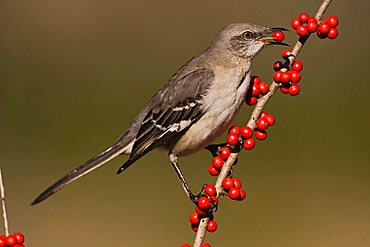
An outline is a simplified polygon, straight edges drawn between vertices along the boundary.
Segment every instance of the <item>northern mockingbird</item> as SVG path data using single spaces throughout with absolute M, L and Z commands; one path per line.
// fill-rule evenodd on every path
M 283 28 L 269 28 L 247 23 L 235 23 L 225 27 L 214 37 L 208 48 L 192 58 L 175 73 L 170 79 L 149 101 L 143 110 L 139 112 L 125 132 L 121 136 L 116 143 L 97 156 L 89 160 L 79 167 L 73 170 L 52 185 L 37 197 L 32 203 L 32 206 L 44 200 L 66 185 L 99 167 L 121 154 L 129 155 L 129 159 L 120 167 L 117 173 L 122 172 L 143 156 L 154 149 L 160 148 L 168 151 L 169 159 L 181 181 L 184 189 L 193 202 L 195 197 L 191 192 L 178 165 L 178 157 L 185 156 L 196 152 L 208 146 L 227 129 L 239 110 L 245 98 L 247 90 L 250 84 L 251 64 L 254 57 L 265 47 L 272 44 L 287 45 L 281 42 L 277 42 L 270 36 L 274 32 L 287 30 Z

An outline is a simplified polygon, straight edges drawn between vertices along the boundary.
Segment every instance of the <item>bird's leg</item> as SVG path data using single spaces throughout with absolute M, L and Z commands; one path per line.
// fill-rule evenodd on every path
M 180 168 L 179 167 L 177 161 L 177 156 L 173 154 L 169 154 L 169 158 L 171 163 L 177 174 L 182 183 L 182 186 L 185 192 L 189 198 L 193 203 L 197 205 L 198 201 L 201 196 L 205 196 L 209 198 L 213 205 L 214 206 L 210 209 L 210 213 L 212 210 L 217 211 L 218 206 L 216 201 L 212 197 L 205 193 L 201 193 L 203 192 L 206 185 L 203 185 L 201 190 L 199 194 L 198 195 L 194 195 L 191 191 Z
M 183 174 L 177 163 L 177 156 L 173 154 L 169 154 L 169 158 L 171 163 L 177 174 L 182 183 L 182 186 L 185 192 L 189 198 L 193 203 L 197 204 L 198 200 L 198 196 L 195 196 L 191 191 L 187 183 Z

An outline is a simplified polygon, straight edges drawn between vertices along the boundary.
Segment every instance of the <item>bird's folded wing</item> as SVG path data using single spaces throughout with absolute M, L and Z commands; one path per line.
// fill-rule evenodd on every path
M 158 147 L 172 142 L 176 142 L 185 132 L 189 127 L 201 117 L 203 113 L 202 106 L 202 99 L 210 86 L 214 77 L 213 71 L 209 69 L 198 69 L 184 75 L 179 74 L 175 74 L 173 78 L 153 97 L 149 104 L 153 105 L 146 115 L 137 134 L 129 160 L 122 166 L 119 172 L 121 172 L 131 165 L 135 161 L 150 151 Z

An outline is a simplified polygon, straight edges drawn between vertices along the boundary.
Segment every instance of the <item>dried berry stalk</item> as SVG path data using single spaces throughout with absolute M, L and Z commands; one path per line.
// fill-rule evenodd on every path
M 0 192 L 2 208 L 4 224 L 4 228 L 5 236 L 8 236 L 9 234 L 8 222 L 6 210 L 5 199 L 5 190 L 3 182 L 2 170 L 0 166 Z

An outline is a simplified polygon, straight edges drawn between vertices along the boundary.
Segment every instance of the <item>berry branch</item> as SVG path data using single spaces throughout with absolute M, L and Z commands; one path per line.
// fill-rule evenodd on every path
M 284 93 L 288 93 L 293 96 L 298 95 L 300 90 L 297 84 L 300 80 L 300 72 L 303 67 L 301 62 L 295 60 L 306 42 L 312 33 L 317 32 L 318 38 L 326 38 L 333 39 L 337 37 L 338 33 L 337 29 L 335 28 L 338 24 L 338 19 L 334 16 L 329 17 L 325 22 L 320 22 L 325 12 L 328 8 L 332 0 L 324 0 L 316 13 L 315 17 L 310 17 L 306 14 L 302 14 L 297 18 L 293 19 L 292 26 L 300 37 L 291 52 L 287 50 L 282 53 L 286 63 L 276 62 L 274 65 L 275 72 L 274 79 L 269 87 L 257 77 L 252 77 L 250 88 L 250 98 L 246 100 L 248 105 L 256 105 L 246 126 L 241 129 L 236 126 L 229 131 L 228 143 L 235 146 L 234 152 L 230 153 L 230 149 L 226 147 L 229 152 L 225 162 L 219 161 L 215 157 L 209 169 L 211 175 L 218 176 L 214 187 L 211 185 L 207 185 L 215 188 L 215 192 L 205 191 L 213 200 L 217 205 L 219 197 L 226 194 L 227 190 L 230 198 L 236 200 L 243 200 L 245 197 L 245 192 L 240 189 L 241 183 L 238 179 L 229 178 L 232 170 L 232 166 L 236 163 L 240 150 L 240 143 L 243 143 L 244 148 L 248 150 L 254 148 L 254 141 L 251 137 L 253 130 L 257 129 L 255 135 L 257 139 L 262 140 L 266 138 L 266 133 L 264 130 L 269 126 L 273 125 L 275 121 L 272 115 L 262 111 L 268 101 L 275 93 L 279 89 Z M 210 211 L 217 206 L 211 205 L 206 207 L 198 202 L 198 206 L 195 211 L 190 217 L 193 229 L 197 231 L 193 247 L 210 247 L 211 245 L 207 243 L 202 244 L 207 231 L 216 231 L 217 225 L 213 220 L 213 212 L 202 215 L 199 208 L 204 208 Z M 283 33 L 276 33 L 275 38 L 281 41 L 285 38 Z M 264 95 L 257 100 L 257 98 L 260 93 Z M 182 247 L 191 247 L 187 243 Z M 244 138 L 240 141 L 239 134 Z M 240 192 L 234 191 L 235 186 Z M 235 132 L 235 134 L 230 133 Z
M 0 193 L 2 208 L 4 224 L 4 229 L 5 235 L 1 235 L 0 238 L 0 247 L 25 247 L 24 244 L 25 239 L 24 235 L 20 232 L 16 232 L 16 233 L 10 235 L 9 232 L 8 222 L 6 210 L 5 199 L 5 189 L 3 181 L 2 169 L 0 165 Z
M 5 199 L 5 190 L 3 182 L 2 169 L 0 166 L 0 191 L 2 207 L 3 216 L 4 224 L 4 228 L 5 236 L 8 236 L 9 234 L 8 222 L 6 210 Z

